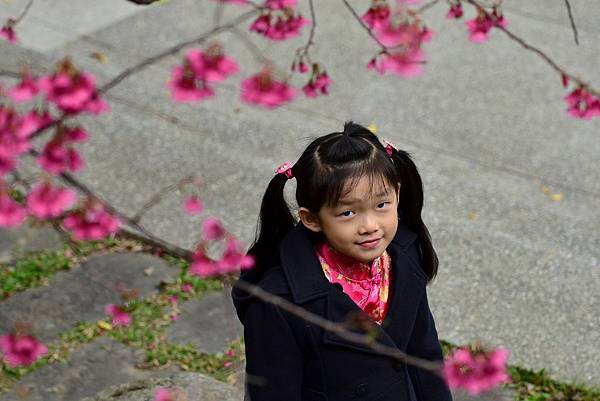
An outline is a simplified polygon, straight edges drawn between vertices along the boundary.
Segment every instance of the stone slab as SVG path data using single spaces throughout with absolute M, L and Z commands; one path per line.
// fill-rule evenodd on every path
M 16 294 L 0 303 L 0 333 L 12 331 L 15 323 L 19 321 L 30 322 L 38 339 L 45 343 L 56 339 L 60 333 L 69 330 L 77 321 L 94 321 L 105 316 L 104 309 L 107 304 L 112 303 L 118 304 L 122 302 L 120 295 L 119 286 L 129 289 L 137 288 L 141 297 L 145 297 L 157 292 L 160 282 L 174 279 L 179 273 L 178 269 L 167 265 L 162 259 L 146 254 L 123 253 L 119 254 L 93 255 L 79 267 L 67 272 L 60 272 L 55 275 L 48 287 L 35 288 Z M 147 276 L 146 271 L 152 273 Z
M 224 351 L 228 343 L 243 335 L 243 328 L 234 312 L 232 301 L 228 291 L 222 292 L 212 292 L 197 300 L 192 300 L 181 304 L 181 312 L 178 320 L 169 327 L 167 333 L 167 339 L 171 342 L 185 344 L 191 343 L 201 352 L 216 354 Z
M 24 224 L 16 228 L 8 229 L 0 229 L 0 263 L 5 263 L 22 256 L 29 252 L 48 250 L 57 250 L 62 248 L 63 241 L 59 233 L 54 229 L 47 227 L 33 227 L 27 224 Z
M 144 352 L 113 341 L 107 337 L 102 337 L 74 351 L 66 362 L 58 362 L 44 366 L 25 376 L 7 392 L 0 395 L 0 401 L 15 401 L 21 399 L 29 401 L 78 401 L 85 397 L 92 396 L 108 387 L 133 381 L 171 374 L 176 371 L 172 366 L 167 369 L 148 370 L 136 369 L 133 365 L 144 360 Z
M 204 375 L 196 373 L 182 372 L 163 377 L 136 381 L 122 385 L 114 386 L 112 388 L 105 390 L 93 397 L 86 398 L 80 401 L 144 401 L 153 399 L 156 389 L 160 387 L 164 388 L 173 389 L 177 388 L 183 391 L 186 395 L 185 401 L 228 401 L 241 400 L 242 396 L 239 391 L 233 387 Z

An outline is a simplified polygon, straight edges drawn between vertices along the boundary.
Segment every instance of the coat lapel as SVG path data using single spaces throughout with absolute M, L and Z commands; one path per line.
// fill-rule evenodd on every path
M 364 314 L 348 295 L 334 286 L 326 279 L 314 250 L 310 231 L 300 223 L 283 239 L 280 254 L 283 271 L 290 287 L 292 298 L 296 304 L 302 304 L 320 297 L 325 297 L 326 308 L 324 317 L 330 321 L 341 323 L 346 322 L 353 316 Z M 384 345 L 405 349 L 410 335 L 424 286 L 419 280 L 424 280 L 412 271 L 416 268 L 421 269 L 403 251 L 414 242 L 417 235 L 400 224 L 395 237 L 388 249 L 392 259 L 392 271 L 390 287 L 390 305 L 382 326 L 373 322 L 374 335 L 378 342 Z M 323 330 L 322 341 L 327 344 L 377 354 L 377 352 L 364 345 L 341 338 L 332 331 Z M 358 329 L 353 331 L 362 332 Z

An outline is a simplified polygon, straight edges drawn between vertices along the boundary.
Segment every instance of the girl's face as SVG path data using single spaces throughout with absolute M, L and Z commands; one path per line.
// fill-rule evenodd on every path
M 317 214 L 312 213 L 303 207 L 299 208 L 299 216 L 304 225 L 313 231 L 318 232 L 322 231 L 329 244 L 336 250 L 361 262 L 368 263 L 382 254 L 394 237 L 397 229 L 398 221 L 397 209 L 398 205 L 399 189 L 389 185 L 385 188 L 379 180 L 374 180 L 372 186 L 369 177 L 361 177 L 353 188 L 345 192 L 335 207 L 324 205 Z

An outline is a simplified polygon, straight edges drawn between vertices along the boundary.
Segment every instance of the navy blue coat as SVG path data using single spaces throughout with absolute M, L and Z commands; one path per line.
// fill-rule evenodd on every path
M 256 298 L 234 287 L 232 295 L 238 316 L 244 327 L 246 362 L 247 397 L 252 401 L 338 401 L 346 400 L 399 401 L 451 401 L 452 397 L 444 380 L 430 373 L 377 353 L 366 346 L 350 342 Z M 377 341 L 428 360 L 443 360 L 441 349 L 426 293 L 427 277 L 418 264 L 419 256 L 416 244 L 416 234 L 400 223 L 395 236 L 388 248 L 393 263 L 390 287 L 389 309 L 382 326 L 374 325 L 378 335 Z M 361 314 L 361 310 L 341 289 L 341 285 L 333 285 L 326 279 L 313 249 L 312 233 L 300 223 L 283 239 L 278 255 L 274 254 L 272 265 L 265 273 L 258 275 L 250 270 L 240 278 L 263 288 L 331 321 L 342 322 L 352 313 Z

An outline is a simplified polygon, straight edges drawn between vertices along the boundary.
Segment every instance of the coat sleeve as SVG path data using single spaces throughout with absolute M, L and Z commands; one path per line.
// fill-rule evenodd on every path
M 443 356 L 436 329 L 433 317 L 429 307 L 426 292 L 420 303 L 416 319 L 411 337 L 407 346 L 407 354 L 433 361 L 443 361 Z M 418 401 L 452 401 L 452 396 L 444 379 L 433 373 L 408 364 L 408 371 L 416 393 Z
M 289 325 L 280 309 L 273 305 L 259 301 L 255 301 L 249 306 L 244 319 L 244 336 L 246 355 L 246 397 L 253 401 L 301 401 L 301 395 L 303 364 L 302 354 Z

